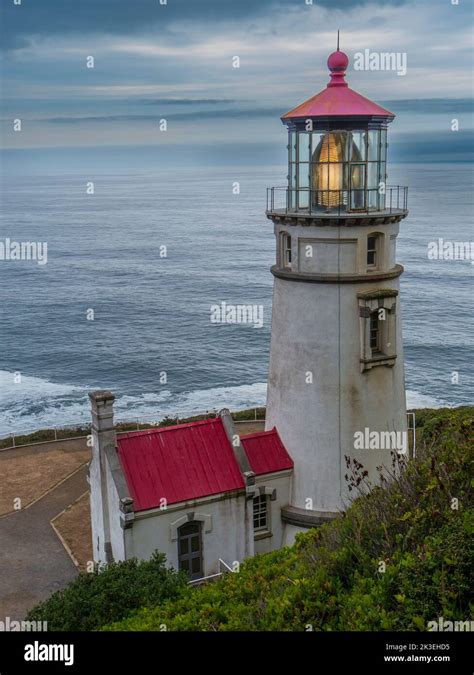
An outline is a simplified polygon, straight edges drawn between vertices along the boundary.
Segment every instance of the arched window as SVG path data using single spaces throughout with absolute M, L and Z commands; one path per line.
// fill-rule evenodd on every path
M 291 235 L 283 231 L 280 236 L 280 262 L 282 267 L 287 269 L 291 269 L 292 257 L 292 244 Z
M 383 235 L 379 233 L 372 233 L 367 236 L 367 253 L 366 260 L 367 268 L 372 269 L 379 269 L 382 265 L 382 255 Z
M 178 554 L 179 570 L 185 571 L 191 580 L 202 578 L 203 576 L 202 541 L 201 522 L 197 521 L 191 521 L 178 528 Z

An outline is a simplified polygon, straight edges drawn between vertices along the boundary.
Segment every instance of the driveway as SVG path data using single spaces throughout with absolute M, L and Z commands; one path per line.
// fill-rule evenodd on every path
M 77 576 L 77 570 L 50 524 L 51 520 L 88 489 L 86 464 L 29 508 L 0 517 L 0 621 L 8 616 L 13 620 L 21 620 L 32 607 L 55 591 L 65 586 Z

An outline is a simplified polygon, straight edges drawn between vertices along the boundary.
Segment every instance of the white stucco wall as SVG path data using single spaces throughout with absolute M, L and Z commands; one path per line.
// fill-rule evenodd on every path
M 346 470 L 344 455 L 355 457 L 364 464 L 373 483 L 378 477 L 376 466 L 390 463 L 390 453 L 386 451 L 354 451 L 354 433 L 367 427 L 374 431 L 406 430 L 404 375 L 400 297 L 396 298 L 396 358 L 394 367 L 378 366 L 366 372 L 361 372 L 360 356 L 361 347 L 358 293 L 378 288 L 399 290 L 399 278 L 373 281 L 368 277 L 365 283 L 311 283 L 275 278 L 274 285 L 266 428 L 277 427 L 283 442 L 295 463 L 291 505 L 301 508 L 308 508 L 307 498 L 312 500 L 312 510 L 336 512 L 347 505 L 349 495 L 344 477 Z M 398 224 L 376 227 L 340 227 L 339 236 L 349 242 L 341 246 L 344 251 L 350 251 L 350 241 L 357 240 L 357 273 L 366 273 L 366 238 L 369 233 L 383 231 L 379 271 L 390 270 Z M 274 228 L 279 242 L 279 231 L 290 232 L 294 242 L 300 238 L 330 239 L 338 228 L 293 226 Z M 332 255 L 319 269 L 316 264 L 310 271 L 315 274 L 353 273 L 353 257 L 342 252 L 339 257 Z M 308 261 L 300 262 L 297 253 L 303 249 L 295 244 L 292 271 L 308 272 Z M 312 383 L 305 382 L 310 371 L 314 377 Z
M 109 515 L 109 529 L 112 552 L 114 561 L 125 560 L 125 555 L 124 532 L 121 525 L 121 514 L 119 506 L 119 497 L 115 483 L 112 476 L 109 463 L 106 462 L 107 495 L 109 507 L 108 511 Z
M 230 566 L 235 562 L 242 562 L 245 558 L 254 554 L 253 543 L 253 510 L 252 500 L 247 500 L 245 494 L 239 493 L 235 496 L 223 495 L 207 499 L 190 501 L 176 507 L 172 505 L 162 511 L 158 510 L 136 513 L 132 528 L 127 531 L 127 557 L 135 556 L 142 559 L 148 559 L 155 550 L 165 553 L 169 564 L 178 569 L 178 545 L 176 528 L 188 521 L 188 514 L 194 514 L 193 518 L 202 520 L 203 562 L 204 573 L 206 576 L 217 572 L 219 558 Z
M 290 492 L 292 472 L 291 470 L 256 477 L 256 486 L 267 488 L 276 491 L 276 500 L 268 499 L 268 505 L 270 520 L 269 527 L 272 536 L 254 540 L 255 554 L 260 553 L 264 553 L 279 549 L 283 546 L 283 524 L 281 518 L 281 508 L 288 505 L 290 500 Z
M 348 272 L 356 273 L 358 264 L 357 257 L 357 240 L 344 237 L 344 239 L 315 237 L 307 235 L 298 240 L 298 257 L 295 262 L 300 272 L 310 273 L 314 272 L 321 273 L 334 273 L 338 268 L 338 264 Z
M 90 497 L 91 528 L 92 530 L 92 545 L 93 559 L 95 563 L 105 562 L 103 513 L 102 504 L 102 495 L 100 475 L 100 466 L 98 456 L 93 450 L 91 463 L 89 469 Z

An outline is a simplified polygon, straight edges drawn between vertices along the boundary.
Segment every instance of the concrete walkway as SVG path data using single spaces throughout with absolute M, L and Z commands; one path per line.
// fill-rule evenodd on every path
M 32 607 L 55 591 L 65 586 L 77 576 L 77 570 L 50 524 L 51 520 L 88 489 L 86 464 L 74 474 L 56 487 L 29 508 L 0 517 L 0 621 L 8 616 L 13 620 L 21 620 Z

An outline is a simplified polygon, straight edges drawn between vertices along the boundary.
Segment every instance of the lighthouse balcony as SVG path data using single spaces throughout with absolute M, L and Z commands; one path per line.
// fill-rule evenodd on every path
M 342 217 L 357 221 L 365 221 L 367 217 L 400 220 L 408 214 L 408 188 L 404 186 L 389 186 L 382 191 L 378 188 L 371 189 L 363 188 L 336 190 L 318 190 L 307 188 L 296 189 L 285 187 L 275 187 L 267 188 L 267 206 L 266 213 L 268 218 L 277 220 L 284 218 L 329 220 Z

